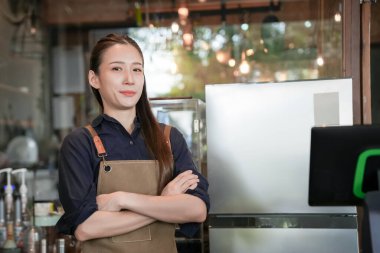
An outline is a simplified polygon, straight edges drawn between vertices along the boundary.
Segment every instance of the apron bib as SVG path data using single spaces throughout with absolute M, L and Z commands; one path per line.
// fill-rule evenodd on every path
M 177 253 L 175 238 L 175 224 L 157 221 L 155 222 L 125 234 L 111 237 L 95 239 L 82 242 L 82 252 L 85 253 L 140 253 L 138 252 L 146 253 L 150 252 L 161 253 Z M 158 162 L 155 160 L 131 160 L 105 161 L 103 154 L 103 160 L 100 164 L 97 191 L 97 195 L 111 193 L 117 191 L 123 191 L 143 194 L 148 195 L 158 195 L 157 190 L 159 175 Z M 89 129 L 94 138 L 99 155 L 105 150 L 101 148 L 99 150 L 97 142 L 102 146 L 101 141 L 93 129 Z

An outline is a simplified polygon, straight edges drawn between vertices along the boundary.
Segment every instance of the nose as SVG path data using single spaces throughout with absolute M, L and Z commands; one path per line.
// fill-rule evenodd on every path
M 123 84 L 128 85 L 133 85 L 134 83 L 134 79 L 133 74 L 131 70 L 125 70 L 124 77 L 124 79 Z

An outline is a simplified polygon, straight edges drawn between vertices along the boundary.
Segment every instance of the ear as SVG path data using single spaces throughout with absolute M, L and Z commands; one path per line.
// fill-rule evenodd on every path
M 99 79 L 96 73 L 92 70 L 90 70 L 88 74 L 88 80 L 90 84 L 93 88 L 98 89 L 100 88 L 99 83 Z

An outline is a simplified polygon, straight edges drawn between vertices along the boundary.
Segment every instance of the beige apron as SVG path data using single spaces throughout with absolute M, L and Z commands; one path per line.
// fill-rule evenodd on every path
M 106 161 L 104 157 L 106 153 L 99 137 L 91 126 L 85 126 L 91 133 L 98 151 L 98 155 L 104 159 L 100 163 L 97 194 L 111 193 L 117 191 L 122 191 L 131 192 L 149 195 L 157 195 L 158 173 L 158 164 L 156 160 L 132 160 Z M 116 253 L 120 252 L 127 253 L 151 252 L 160 253 L 177 253 L 175 238 L 175 226 L 174 224 L 157 221 L 153 223 L 128 233 L 112 237 L 89 240 L 82 243 L 82 253 Z M 165 138 L 169 140 L 170 127 L 165 126 Z

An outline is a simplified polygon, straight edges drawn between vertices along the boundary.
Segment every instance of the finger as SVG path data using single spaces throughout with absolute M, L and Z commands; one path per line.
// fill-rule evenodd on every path
M 195 190 L 198 185 L 198 183 L 195 183 L 188 188 L 188 189 Z
M 192 170 L 187 170 L 183 172 L 178 175 L 173 181 L 178 181 L 182 179 L 187 176 L 192 174 Z
M 183 188 L 184 192 L 189 189 L 191 189 L 189 188 L 195 189 L 195 188 L 197 185 L 199 181 L 199 179 L 197 178 L 195 179 L 193 179 L 186 181 L 187 182 L 183 184 Z
M 185 185 L 190 181 L 194 180 L 198 180 L 198 176 L 194 174 L 189 175 L 185 176 L 182 178 L 177 182 L 180 186 Z

